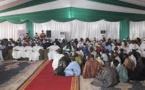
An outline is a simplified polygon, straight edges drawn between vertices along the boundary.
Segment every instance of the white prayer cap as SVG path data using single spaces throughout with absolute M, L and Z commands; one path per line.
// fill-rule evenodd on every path
M 66 49 L 66 51 L 70 51 L 70 49 Z

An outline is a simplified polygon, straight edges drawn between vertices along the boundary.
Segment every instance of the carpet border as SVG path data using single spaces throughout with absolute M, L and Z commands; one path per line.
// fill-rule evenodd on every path
M 79 84 L 78 86 L 79 82 L 79 77 L 77 76 L 73 76 L 75 77 L 72 77 L 71 85 L 71 89 L 69 90 L 79 90 Z
M 50 61 L 46 60 L 48 61 L 43 61 L 45 62 L 41 64 L 30 77 L 16 90 L 25 90 L 26 88 L 36 77 L 45 67 Z

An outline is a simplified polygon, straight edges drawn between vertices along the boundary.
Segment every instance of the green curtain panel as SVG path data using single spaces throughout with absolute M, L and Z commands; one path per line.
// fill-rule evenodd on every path
M 29 34 L 31 39 L 33 39 L 34 35 L 33 22 L 29 21 L 27 21 L 26 24 L 26 28 Z
M 127 39 L 128 36 L 129 38 L 129 32 L 130 34 L 129 30 L 130 24 L 129 25 L 129 20 L 125 19 L 125 20 L 120 21 L 120 42 L 121 40 L 121 43 L 124 38 Z
M 108 21 L 120 21 L 126 19 L 130 20 L 131 21 L 140 21 L 145 20 L 145 15 L 139 14 L 124 13 L 114 12 L 105 11 L 95 10 L 87 9 L 75 8 L 71 7 L 73 8 L 64 8 L 52 10 L 36 12 L 32 13 L 28 13 L 24 14 L 15 15 L 0 17 L 0 22 L 7 21 L 9 21 L 16 24 L 23 23 L 29 20 L 30 21 L 37 23 L 41 23 L 51 21 L 49 20 L 53 20 L 61 22 L 65 22 L 70 21 L 76 19 L 83 21 L 90 22 L 97 21 L 103 19 L 107 20 Z

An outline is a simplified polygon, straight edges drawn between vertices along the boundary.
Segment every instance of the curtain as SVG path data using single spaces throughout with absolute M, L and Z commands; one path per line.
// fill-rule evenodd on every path
M 28 32 L 31 39 L 33 39 L 34 35 L 33 37 L 34 34 L 33 33 L 33 22 L 29 21 L 27 21 L 26 24 L 27 32 Z
M 137 22 L 132 22 L 131 20 L 130 25 L 130 39 L 133 39 L 138 37 L 142 39 L 145 38 L 145 21 Z
M 52 34 L 52 39 L 59 38 L 60 38 L 60 32 L 65 32 L 66 37 L 69 41 L 71 39 L 78 38 L 76 39 L 84 38 L 84 39 L 88 37 L 91 39 L 93 39 L 95 36 L 97 39 L 101 39 L 102 37 L 102 35 L 100 33 L 101 30 L 106 30 L 106 32 L 105 37 L 115 39 L 119 39 L 119 29 L 120 27 L 119 22 L 111 22 L 103 20 L 98 21 L 94 22 L 85 22 L 77 20 L 75 20 L 67 22 L 62 22 L 52 21 L 54 20 L 44 23 L 34 23 L 34 33 L 36 33 L 36 31 L 39 35 L 40 34 L 42 30 L 46 32 L 46 30 L 51 30 Z
M 51 20 L 51 21 L 44 23 L 34 23 L 34 34 L 37 33 L 40 35 L 40 34 L 42 31 L 42 29 L 45 33 L 48 29 L 49 30 L 51 31 L 51 36 L 53 40 L 56 38 L 60 38 L 60 32 L 65 32 L 66 34 L 66 38 L 70 38 L 70 34 L 71 26 L 70 22 L 59 22 Z
M 86 9 L 70 7 L 65 7 L 67 8 L 62 8 L 51 10 L 43 11 L 28 13 L 12 15 L 8 16 L 4 16 L 0 17 L 0 22 L 8 21 L 14 23 L 19 24 L 24 23 L 29 20 L 30 21 L 37 23 L 41 23 L 48 22 L 51 20 L 59 21 L 60 22 L 66 22 L 77 19 L 78 20 L 87 22 L 91 22 L 98 21 L 103 19 L 109 21 L 118 21 L 126 19 L 134 21 L 140 21 L 145 20 L 145 15 L 143 14 L 138 14 L 126 13 L 116 12 L 104 11 L 98 10 Z
M 125 19 L 127 20 L 124 20 L 120 21 L 120 41 L 124 40 L 122 39 L 127 39 L 128 36 L 129 38 L 129 20 Z
M 105 30 L 106 32 L 106 34 L 104 35 L 106 38 L 119 39 L 119 22 L 111 22 L 103 20 L 98 21 L 94 22 L 86 22 L 75 20 L 73 21 L 72 21 L 71 36 L 69 37 L 74 38 L 79 38 L 77 39 L 82 38 L 90 37 L 88 38 L 93 39 L 95 36 L 97 39 L 101 39 L 102 38 L 102 34 L 100 34 L 101 30 Z
M 7 39 L 12 38 L 15 40 L 17 40 L 19 38 L 18 31 L 19 30 L 26 30 L 26 24 L 25 23 L 23 24 L 13 24 L 7 21 L 0 23 L 0 39 L 7 38 Z

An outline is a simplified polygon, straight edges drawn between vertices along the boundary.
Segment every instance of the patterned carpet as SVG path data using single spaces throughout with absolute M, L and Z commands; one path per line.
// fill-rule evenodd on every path
M 1 72 L 0 77 L 1 77 L 0 80 L 0 85 L 8 81 L 13 77 L 19 73 L 21 72 L 19 71 L 21 71 L 25 68 L 31 64 L 28 62 L 7 62 L 9 63 L 4 63 L 4 64 L 0 66 L 0 74 Z
M 31 62 L 29 61 L 2 61 L 4 62 L 0 62 L 0 90 L 15 90 L 31 75 L 33 74 L 31 73 L 35 73 L 34 72 L 44 61 Z

